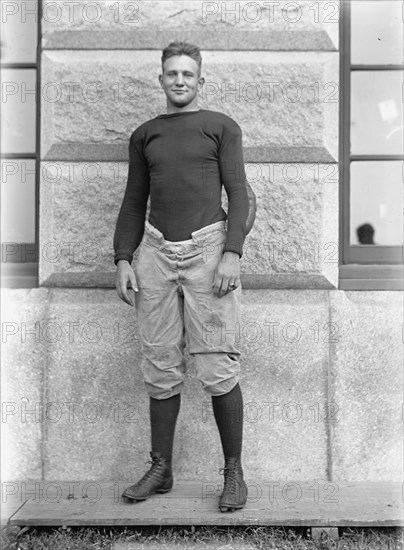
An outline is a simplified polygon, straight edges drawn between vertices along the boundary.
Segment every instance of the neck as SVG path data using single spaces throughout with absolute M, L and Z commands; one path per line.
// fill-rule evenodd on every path
M 183 107 L 176 107 L 178 106 L 172 104 L 171 102 L 167 101 L 167 110 L 166 114 L 171 114 L 176 113 L 187 112 L 198 111 L 199 109 L 197 101 L 194 101 L 187 105 Z

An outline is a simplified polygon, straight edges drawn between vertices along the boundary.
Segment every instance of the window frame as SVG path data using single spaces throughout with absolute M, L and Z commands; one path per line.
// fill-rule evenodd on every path
M 340 185 L 339 264 L 339 288 L 347 290 L 403 290 L 403 268 L 404 250 L 403 246 L 369 245 L 371 246 L 350 245 L 350 165 L 351 161 L 396 160 L 402 161 L 404 171 L 404 157 L 400 155 L 352 155 L 350 151 L 351 71 L 372 70 L 403 70 L 403 65 L 367 65 L 351 63 L 351 0 L 341 1 L 340 8 L 340 117 L 339 160 Z
M 35 152 L 27 153 L 0 153 L 0 158 L 6 160 L 35 160 L 35 243 L 14 243 L 19 245 L 19 258 L 11 262 L 3 262 L 3 249 L 0 263 L 1 267 L 1 288 L 39 288 L 39 264 L 38 260 L 39 252 L 39 210 L 40 200 L 39 196 L 40 184 L 40 170 L 41 154 L 40 145 L 41 130 L 40 121 L 41 117 L 40 92 L 38 98 L 38 93 L 41 89 L 41 64 L 42 42 L 42 0 L 37 0 L 37 34 L 36 61 L 23 63 L 19 62 L 0 62 L 0 69 L 32 69 L 36 71 L 36 95 L 35 118 L 36 123 L 35 134 Z M 30 262 L 23 261 L 23 254 L 28 256 L 33 255 L 34 261 Z

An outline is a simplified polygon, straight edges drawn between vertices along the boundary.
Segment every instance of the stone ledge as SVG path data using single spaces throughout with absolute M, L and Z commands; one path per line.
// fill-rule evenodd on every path
M 338 47 L 335 40 L 328 34 L 326 29 L 315 31 L 296 30 L 292 31 L 246 31 L 234 30 L 207 31 L 201 30 L 191 32 L 178 28 L 168 31 L 157 28 L 139 31 L 127 30 L 122 31 L 102 30 L 92 32 L 80 30 L 59 30 L 44 36 L 44 50 L 112 50 L 117 49 L 128 50 L 147 49 L 160 51 L 172 41 L 174 36 L 181 36 L 182 40 L 201 45 L 202 53 L 210 50 L 237 51 L 242 43 L 242 50 L 259 51 L 337 51 Z
M 303 146 L 275 146 L 243 147 L 244 161 L 249 162 L 308 163 L 314 163 L 331 164 L 338 161 L 335 155 L 329 150 L 327 146 L 319 147 Z M 55 144 L 51 145 L 46 153 L 43 157 L 43 161 L 68 161 L 72 159 L 77 162 L 93 162 L 96 160 L 100 162 L 128 162 L 128 144 L 109 144 L 107 145 L 99 143 L 66 143 L 64 144 Z
M 285 290 L 290 289 L 312 290 L 329 289 L 336 289 L 336 285 L 325 276 L 317 273 L 307 274 L 303 273 L 299 274 L 288 274 L 244 274 L 241 276 L 242 288 L 246 290 L 271 289 Z M 115 287 L 114 277 L 116 272 L 98 272 L 96 273 L 56 273 L 50 274 L 47 278 L 42 280 L 41 288 L 103 288 L 107 289 Z

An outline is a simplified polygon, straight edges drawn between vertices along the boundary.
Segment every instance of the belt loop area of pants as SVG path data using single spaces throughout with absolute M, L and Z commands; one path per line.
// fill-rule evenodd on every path
M 162 246 L 164 242 L 164 237 L 162 233 L 156 228 L 146 220 L 145 221 L 145 235 L 144 235 L 146 242 L 160 249 Z
M 200 229 L 192 233 L 192 238 L 197 245 L 203 248 L 211 243 L 221 240 L 225 237 L 226 227 L 225 221 L 220 221 Z

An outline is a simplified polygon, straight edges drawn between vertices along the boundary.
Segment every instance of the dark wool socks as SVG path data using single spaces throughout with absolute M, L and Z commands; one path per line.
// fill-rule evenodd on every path
M 241 458 L 243 428 L 243 400 L 240 385 L 237 383 L 235 387 L 229 392 L 223 395 L 217 396 L 212 396 L 212 403 L 214 415 L 219 432 L 225 458 L 235 457 Z M 160 400 L 150 397 L 151 444 L 153 452 L 159 452 L 164 456 L 168 458 L 172 457 L 174 437 L 177 418 L 180 408 L 180 393 L 167 399 Z
M 241 458 L 243 423 L 243 400 L 240 386 L 237 384 L 231 391 L 226 394 L 218 396 L 212 396 L 212 405 L 215 418 L 219 431 L 223 449 L 224 457 L 227 458 L 234 457 Z
M 168 458 L 172 458 L 173 445 L 176 422 L 180 407 L 180 393 L 169 398 L 160 400 L 149 397 L 150 405 L 151 438 L 152 452 L 159 452 L 164 456 Z

